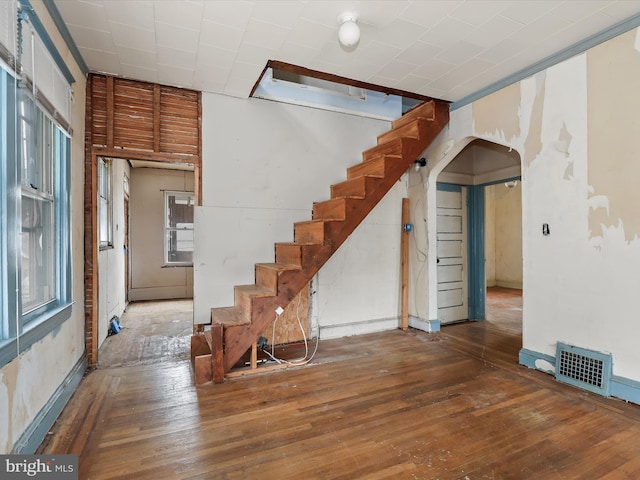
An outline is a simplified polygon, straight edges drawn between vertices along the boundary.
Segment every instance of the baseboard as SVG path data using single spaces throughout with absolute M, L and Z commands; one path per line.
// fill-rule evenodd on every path
M 83 355 L 74 366 L 66 377 L 16 442 L 11 453 L 14 454 L 33 454 L 40 445 L 48 432 L 77 388 L 84 375 L 87 368 L 87 360 L 86 355 Z
M 340 338 L 349 336 L 380 332 L 399 328 L 399 317 L 388 318 L 373 320 L 367 320 L 342 324 L 328 325 L 324 325 L 320 324 L 321 339 L 327 339 Z
M 413 316 L 409 316 L 409 326 L 413 328 L 427 332 L 435 332 L 440 331 L 441 324 L 439 320 L 428 320 L 422 319 L 418 317 Z
M 640 382 L 622 377 L 612 375 L 610 382 L 610 395 L 640 405 Z
M 631 403 L 640 404 L 640 381 L 638 381 L 614 375 L 611 375 L 609 382 L 609 395 Z M 520 364 L 555 376 L 555 371 L 556 357 L 522 348 L 519 353 L 519 362 Z
M 555 367 L 556 361 L 554 356 L 548 355 L 522 348 L 519 353 L 519 363 L 530 368 L 542 371 L 554 375 L 555 373 Z
M 506 288 L 522 290 L 523 286 L 522 282 L 517 282 L 499 281 L 499 280 L 495 282 L 495 286 Z

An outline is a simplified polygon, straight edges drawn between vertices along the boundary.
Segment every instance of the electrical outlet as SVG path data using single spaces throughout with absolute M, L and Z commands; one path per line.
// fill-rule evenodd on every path
M 284 311 L 284 309 L 280 306 L 278 306 L 275 311 L 278 316 L 282 314 Z

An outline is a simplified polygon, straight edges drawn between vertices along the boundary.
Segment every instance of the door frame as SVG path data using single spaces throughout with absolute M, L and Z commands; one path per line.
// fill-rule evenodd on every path
M 467 313 L 469 310 L 469 300 L 470 296 L 468 290 L 470 283 L 468 275 L 469 269 L 468 260 L 469 262 L 469 227 L 470 223 L 469 216 L 469 186 L 465 185 L 448 182 L 444 182 L 436 181 L 436 191 L 451 192 L 460 193 L 463 204 L 463 219 L 466 215 L 466 225 L 462 226 L 463 231 L 461 236 L 466 244 L 466 250 L 465 254 L 461 254 L 463 271 L 462 273 L 463 295 L 466 294 L 466 298 L 462 301 L 467 301 Z M 438 319 L 441 325 L 454 323 L 460 321 L 464 321 L 465 319 L 456 320 L 444 322 L 443 318 L 440 315 L 440 305 L 438 305 Z M 440 258 L 438 253 L 436 262 L 437 266 L 436 270 L 439 276 L 438 268 L 440 265 Z M 436 216 L 439 217 L 439 207 L 436 193 Z M 436 282 L 439 292 L 440 282 L 441 278 L 437 277 Z M 439 233 L 437 231 L 436 240 L 436 245 L 440 241 L 438 237 Z M 464 308 L 464 303 L 460 306 Z M 464 292 L 465 287 L 467 291 Z
M 468 271 L 468 292 L 469 320 L 477 321 L 486 319 L 486 290 L 485 225 L 485 187 L 517 180 L 521 182 L 521 176 L 517 176 L 476 185 L 468 186 L 467 199 L 468 239 L 467 237 L 468 253 L 467 267 Z

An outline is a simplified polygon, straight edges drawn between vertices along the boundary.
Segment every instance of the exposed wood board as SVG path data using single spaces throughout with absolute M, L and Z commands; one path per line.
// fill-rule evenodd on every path
M 303 334 L 298 323 L 298 315 L 304 331 L 304 335 L 309 339 L 309 287 L 307 284 L 300 292 L 287 306 L 284 311 L 275 324 L 275 338 L 273 332 L 273 327 L 271 326 L 265 329 L 262 336 L 268 339 L 270 344 L 278 345 L 296 342 L 303 341 Z

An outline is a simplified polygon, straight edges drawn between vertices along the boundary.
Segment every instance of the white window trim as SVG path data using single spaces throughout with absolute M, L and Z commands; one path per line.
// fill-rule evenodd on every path
M 169 261 L 168 238 L 168 232 L 173 231 L 188 230 L 193 232 L 193 222 L 191 223 L 192 227 L 183 229 L 172 228 L 167 225 L 169 202 L 169 198 L 173 196 L 189 196 L 191 204 L 195 206 L 195 201 L 194 192 L 182 191 L 165 191 L 164 194 L 163 221 L 163 267 L 188 267 L 193 266 L 193 259 L 187 262 L 175 261 Z

